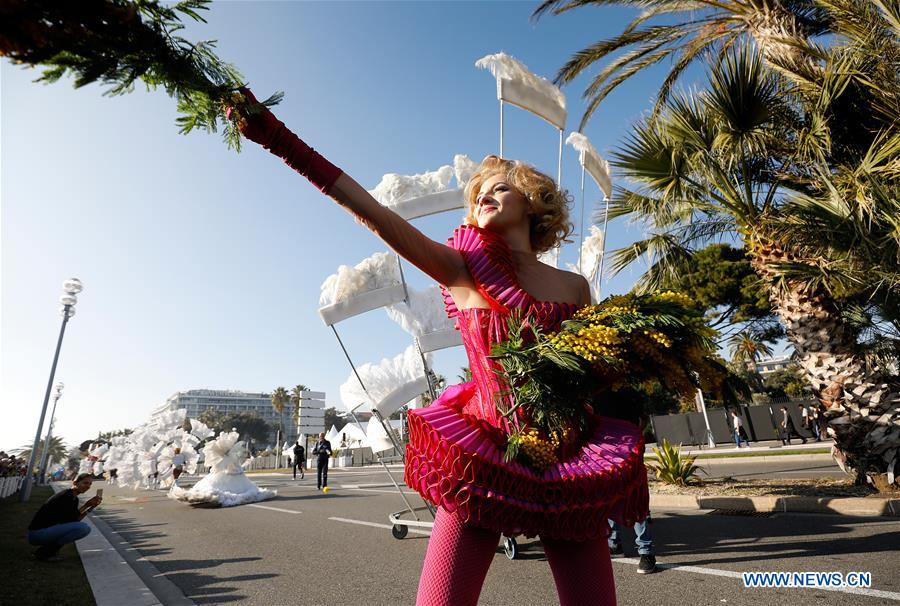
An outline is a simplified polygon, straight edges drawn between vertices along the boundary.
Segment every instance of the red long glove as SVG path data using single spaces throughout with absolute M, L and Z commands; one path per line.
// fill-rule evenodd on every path
M 262 106 L 260 112 L 252 115 L 242 111 L 243 119 L 239 121 L 239 129 L 246 138 L 259 144 L 280 158 L 293 169 L 306 178 L 316 187 L 326 194 L 343 171 L 331 163 L 291 131 L 266 108 Z M 242 87 L 241 92 L 246 98 L 248 104 L 260 104 L 250 90 Z M 229 117 L 233 108 L 229 108 L 226 113 Z

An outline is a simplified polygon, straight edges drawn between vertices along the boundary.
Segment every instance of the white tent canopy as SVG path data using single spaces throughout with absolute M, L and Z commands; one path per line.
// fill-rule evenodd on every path
M 358 448 L 368 446 L 368 441 L 365 432 L 358 426 L 354 422 L 350 422 L 337 432 L 336 438 L 332 443 L 332 449 L 345 448 Z

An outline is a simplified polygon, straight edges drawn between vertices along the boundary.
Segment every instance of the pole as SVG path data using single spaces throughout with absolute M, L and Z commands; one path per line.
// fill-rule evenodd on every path
M 502 99 L 500 101 L 500 155 L 499 153 L 500 158 L 503 158 L 504 146 L 503 148 L 504 138 L 504 103 Z M 498 89 L 499 87 L 499 78 L 498 80 Z
M 603 266 L 605 258 L 605 252 L 607 241 L 608 212 L 609 208 L 609 198 L 604 195 L 605 203 L 603 230 L 603 249 L 601 253 L 600 261 L 597 280 L 598 280 L 598 301 L 602 292 L 603 270 Z
M 55 416 L 55 411 L 58 401 L 62 394 L 58 391 L 54 397 L 50 420 L 48 426 L 48 431 L 45 437 L 41 463 L 39 469 L 39 475 L 38 484 L 44 484 L 49 455 L 50 443 L 51 445 L 52 432 Z
M 705 405 L 703 394 L 701 389 L 698 389 L 696 395 L 696 399 L 703 415 L 706 431 L 707 445 L 711 448 L 715 448 L 715 441 L 710 428 L 707 411 Z
M 580 159 L 582 167 L 581 174 L 580 192 L 581 196 L 581 209 L 580 218 L 579 241 L 578 271 L 583 274 L 582 265 L 582 256 L 584 236 L 584 211 L 585 205 L 584 188 L 585 178 L 584 155 L 583 150 L 580 155 Z
M 63 318 L 46 391 L 39 422 L 36 432 L 34 441 L 26 471 L 25 479 L 20 491 L 20 502 L 27 502 L 30 498 L 33 481 L 32 480 L 32 471 L 35 464 L 36 456 L 40 440 L 40 436 L 43 424 L 46 414 L 46 409 L 48 404 L 57 366 L 58 360 L 71 305 L 65 305 L 63 309 Z
M 562 175 L 561 173 L 562 169 L 562 158 L 564 141 L 563 140 L 564 130 L 559 128 L 559 138 L 558 161 L 557 184 L 559 190 L 561 191 L 562 189 L 561 179 Z

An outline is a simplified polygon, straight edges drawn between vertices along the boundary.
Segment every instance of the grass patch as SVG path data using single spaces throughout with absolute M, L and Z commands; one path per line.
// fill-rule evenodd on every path
M 56 606 L 78 606 L 95 604 L 93 594 L 74 544 L 67 544 L 59 553 L 64 560 L 56 562 L 38 562 L 31 556 L 35 548 L 26 541 L 27 528 L 35 512 L 54 493 L 50 487 L 38 486 L 33 488 L 30 501 L 26 503 L 19 503 L 17 493 L 0 501 L 0 570 L 8 571 L 0 585 L 0 604 L 52 604 Z

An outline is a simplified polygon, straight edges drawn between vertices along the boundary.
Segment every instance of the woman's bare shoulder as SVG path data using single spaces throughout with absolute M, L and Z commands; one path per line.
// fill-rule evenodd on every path
M 552 267 L 549 267 L 553 272 L 554 277 L 562 284 L 569 295 L 568 300 L 577 300 L 580 305 L 589 305 L 591 301 L 591 293 L 589 284 L 585 277 L 579 273 Z

